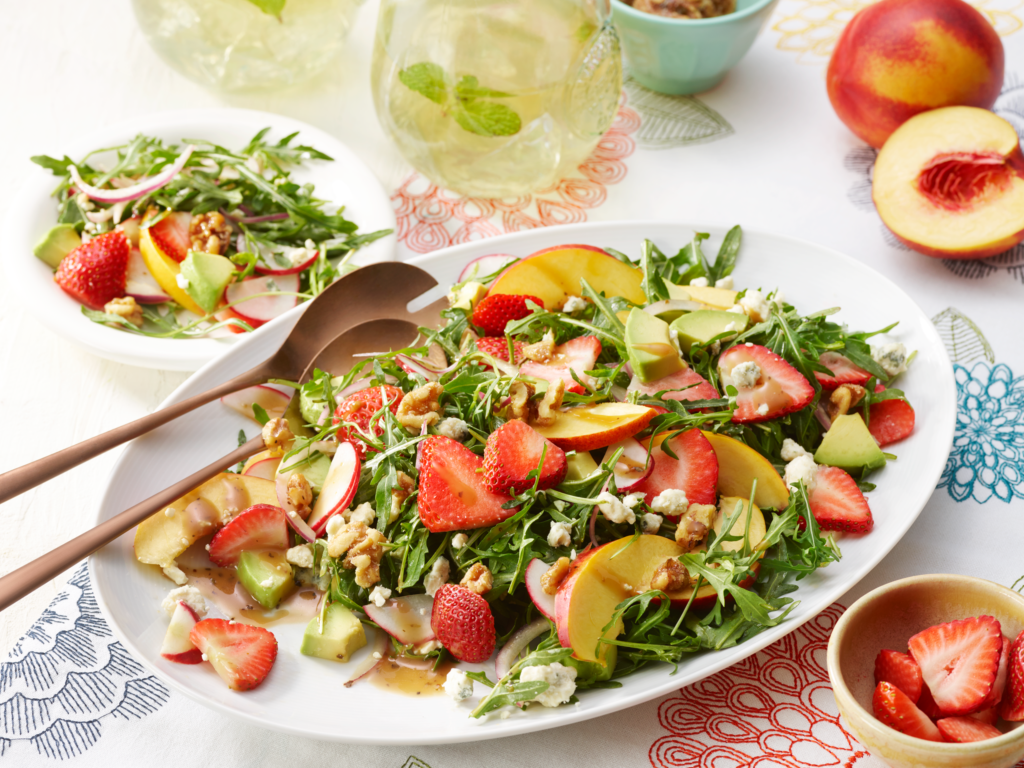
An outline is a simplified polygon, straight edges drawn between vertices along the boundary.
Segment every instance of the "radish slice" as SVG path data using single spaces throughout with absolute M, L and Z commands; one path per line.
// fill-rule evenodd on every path
M 183 168 L 195 148 L 194 145 L 187 145 L 174 163 L 158 174 L 131 186 L 118 189 L 102 189 L 86 184 L 82 179 L 77 168 L 73 165 L 69 166 L 69 173 L 77 189 L 84 193 L 91 199 L 108 203 L 120 203 L 136 200 L 165 185 L 175 178 Z
M 547 618 L 541 617 L 521 628 L 511 636 L 503 648 L 498 652 L 495 662 L 495 674 L 499 680 L 507 675 L 522 653 L 534 639 L 543 634 L 550 631 L 550 623 Z
M 403 645 L 417 645 L 435 639 L 435 634 L 430 622 L 433 605 L 433 597 L 425 594 L 417 594 L 387 600 L 382 608 L 371 603 L 363 608 L 367 616 L 382 629 Z
M 258 385 L 241 390 L 222 397 L 221 402 L 230 408 L 255 421 L 255 416 L 252 406 L 257 403 L 267 414 L 271 418 L 282 418 L 292 398 L 278 390 L 262 385 Z
M 386 656 L 388 644 L 388 635 L 381 631 L 368 628 L 373 636 L 373 640 L 366 655 L 352 671 L 350 679 L 344 683 L 344 687 L 349 687 L 368 676 L 377 669 Z
M 199 622 L 199 617 L 191 607 L 183 601 L 179 601 L 176 606 L 162 644 L 160 652 L 163 657 L 173 662 L 185 664 L 199 664 L 202 660 L 202 653 L 190 640 L 191 629 Z
M 669 299 L 656 302 L 645 307 L 643 311 L 654 315 L 658 315 L 670 311 L 684 311 L 688 312 L 702 309 L 704 305 L 694 301 L 674 300 Z
M 310 543 L 314 542 L 318 538 L 316 533 L 309 526 L 296 511 L 290 511 L 286 509 L 286 520 L 290 527 L 301 537 L 306 541 Z
M 341 512 L 348 507 L 355 495 L 359 479 L 361 466 L 358 452 L 350 442 L 340 442 L 332 461 L 321 492 L 317 499 L 311 515 L 307 522 L 317 535 L 322 534 L 330 517 Z M 281 479 L 279 476 L 278 483 L 280 488 Z
M 555 620 L 555 597 L 546 593 L 542 587 L 541 578 L 551 566 L 538 558 L 533 558 L 525 569 L 525 584 L 529 595 L 537 609 L 548 619 Z
M 267 266 L 267 254 L 261 254 L 262 260 L 256 263 L 254 268 L 257 273 L 264 275 L 269 275 L 282 276 L 296 274 L 306 270 L 315 262 L 318 256 L 318 251 L 312 251 L 310 256 L 301 257 L 299 263 L 286 268 L 273 267 Z M 295 252 L 300 251 L 307 253 L 308 249 L 303 248 L 283 247 L 282 252 L 286 259 L 291 261 Z
M 609 457 L 620 448 L 624 449 L 614 468 L 614 477 L 618 491 L 623 492 L 630 491 L 638 485 L 652 473 L 654 468 L 654 463 L 649 455 L 645 446 L 635 439 L 627 437 L 627 439 L 611 446 L 606 450 Z
M 299 289 L 299 278 L 296 274 L 254 277 L 230 284 L 226 289 L 225 298 L 228 303 L 233 305 L 230 310 L 255 328 L 283 314 L 298 304 L 298 298 L 295 294 Z M 264 296 L 255 296 L 259 294 L 279 291 L 283 293 Z
M 459 283 L 472 279 L 480 279 L 504 270 L 519 258 L 508 254 L 493 254 L 476 258 L 468 263 L 463 269 L 458 278 Z
M 134 298 L 139 304 L 153 304 L 164 303 L 172 299 L 160 287 L 146 266 L 138 249 L 133 247 L 130 252 L 126 273 L 126 294 Z
M 244 470 L 242 474 L 267 480 L 275 480 L 277 469 L 281 461 L 281 457 L 268 457 L 252 464 L 251 466 Z

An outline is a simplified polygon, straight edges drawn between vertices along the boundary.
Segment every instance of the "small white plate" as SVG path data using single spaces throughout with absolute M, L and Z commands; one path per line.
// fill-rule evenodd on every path
M 346 670 L 342 665 L 301 656 L 298 649 L 303 626 L 294 623 L 272 627 L 279 641 L 278 662 L 266 681 L 256 690 L 242 694 L 231 692 L 210 668 L 172 664 L 158 655 L 167 620 L 158 606 L 172 585 L 156 569 L 135 562 L 130 533 L 96 554 L 89 563 L 99 604 L 115 633 L 133 655 L 169 685 L 203 704 L 260 726 L 317 739 L 366 744 L 434 744 L 489 739 L 565 725 L 620 710 L 686 686 L 738 662 L 783 637 L 827 608 L 875 567 L 906 533 L 934 491 L 950 450 L 955 422 L 955 383 L 947 352 L 928 318 L 897 285 L 846 255 L 793 238 L 747 231 L 735 274 L 737 287 L 779 288 L 802 313 L 841 305 L 838 321 L 869 331 L 899 321 L 892 337 L 918 352 L 912 367 L 900 382 L 916 408 L 917 425 L 913 435 L 888 449 L 900 457 L 872 478 L 879 488 L 868 495 L 876 525 L 869 535 L 842 539 L 843 559 L 803 580 L 794 596 L 800 603 L 788 620 L 738 646 L 685 659 L 674 676 L 668 665 L 653 665 L 621 680 L 622 688 L 582 691 L 579 705 L 549 709 L 533 708 L 508 718 L 479 723 L 467 717 L 469 706 L 456 706 L 445 696 L 424 698 L 391 694 L 365 682 L 345 689 Z M 234 449 L 239 428 L 255 435 L 255 424 L 215 402 L 129 445 L 112 473 L 97 518 L 103 521 Z M 568 225 L 508 235 L 446 249 L 414 260 L 447 286 L 470 259 L 493 252 L 525 256 L 545 247 L 568 243 L 587 243 L 636 255 L 645 236 L 671 254 L 691 239 L 693 228 L 680 224 L 639 222 Z M 166 402 L 178 402 L 244 371 L 267 356 L 287 333 L 291 318 L 239 344 L 186 381 Z M 714 254 L 727 228 L 702 225 L 712 236 L 706 253 Z
M 53 331 L 107 359 L 138 366 L 168 370 L 194 371 L 237 344 L 243 336 L 232 334 L 223 338 L 189 339 L 155 339 L 131 334 L 88 321 L 81 313 L 80 305 L 54 284 L 52 270 L 33 255 L 32 248 L 56 221 L 56 201 L 50 195 L 58 179 L 40 167 L 25 185 L 8 213 L 0 239 L 0 265 L 24 308 Z M 344 205 L 346 217 L 358 224 L 361 234 L 397 226 L 391 201 L 372 171 L 343 143 L 316 127 L 281 115 L 241 109 L 207 109 L 158 113 L 122 122 L 62 147 L 53 147 L 50 154 L 78 159 L 95 149 L 123 144 L 141 133 L 178 143 L 184 138 L 204 138 L 231 149 L 240 149 L 261 129 L 270 126 L 269 138 L 275 141 L 298 130 L 298 140 L 331 156 L 335 162 L 311 161 L 292 172 L 297 181 L 314 183 L 317 196 L 335 205 Z M 356 252 L 353 262 L 363 264 L 394 259 L 395 237 L 393 233 Z M 263 327 L 294 323 L 303 304 Z

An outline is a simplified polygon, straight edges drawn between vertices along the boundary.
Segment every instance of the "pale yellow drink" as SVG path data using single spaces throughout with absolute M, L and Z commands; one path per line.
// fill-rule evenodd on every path
M 382 0 L 373 55 L 372 84 L 378 117 L 384 129 L 410 163 L 432 181 L 463 194 L 480 197 L 514 197 L 551 186 L 585 159 L 611 124 L 617 108 L 622 78 L 620 49 L 614 31 L 588 0 Z

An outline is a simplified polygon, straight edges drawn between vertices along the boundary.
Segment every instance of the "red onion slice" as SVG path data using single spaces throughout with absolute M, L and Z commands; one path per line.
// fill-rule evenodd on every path
M 550 631 L 550 621 L 544 617 L 539 617 L 529 624 L 521 628 L 511 636 L 505 645 L 498 653 L 495 660 L 495 674 L 499 680 L 507 675 L 524 649 L 535 639 L 546 632 Z
M 187 145 L 173 164 L 158 174 L 131 186 L 118 189 L 102 189 L 86 184 L 82 179 L 76 166 L 71 165 L 68 170 L 76 188 L 93 200 L 108 203 L 119 203 L 128 202 L 138 199 L 170 182 L 181 172 L 195 148 L 194 145 Z

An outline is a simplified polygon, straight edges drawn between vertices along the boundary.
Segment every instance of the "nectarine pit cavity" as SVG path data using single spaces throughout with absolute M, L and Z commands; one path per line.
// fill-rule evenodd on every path
M 975 203 L 1001 193 L 1009 188 L 1014 171 L 1007 165 L 1005 156 L 994 153 L 951 153 L 936 156 L 921 171 L 917 180 L 918 190 L 932 203 L 947 210 L 958 211 L 968 208 Z

